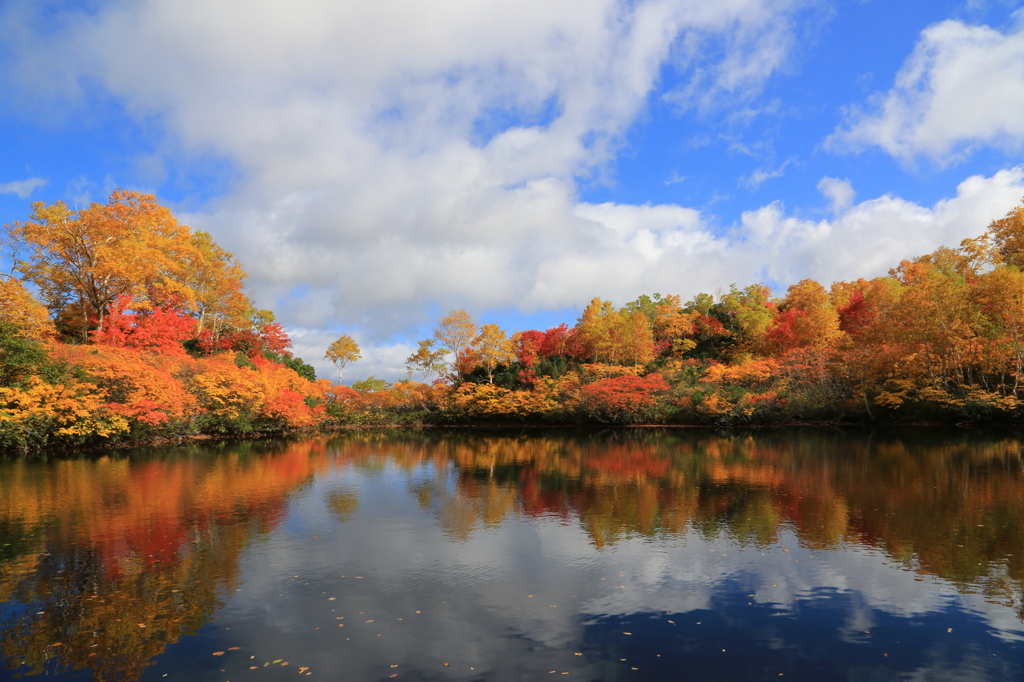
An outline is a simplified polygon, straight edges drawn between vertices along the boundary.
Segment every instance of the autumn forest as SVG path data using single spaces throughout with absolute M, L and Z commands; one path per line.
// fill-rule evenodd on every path
M 270 311 L 256 309 L 246 292 L 243 266 L 207 234 L 182 225 L 152 197 L 118 189 L 106 202 L 75 211 L 63 204 L 35 204 L 30 218 L 6 226 L 3 244 L 12 266 L 0 281 L 0 449 L 126 443 L 209 434 L 246 435 L 349 425 L 433 425 L 482 423 L 756 425 L 835 422 L 865 423 L 1018 422 L 1024 415 L 1020 384 L 1024 361 L 1024 204 L 992 223 L 982 235 L 893 266 L 887 276 L 825 285 L 809 279 L 793 285 L 780 297 L 760 283 L 684 299 L 674 294 L 643 295 L 621 307 L 595 297 L 572 325 L 510 333 L 494 324 L 478 324 L 462 309 L 447 314 L 407 360 L 408 377 L 394 384 L 371 377 L 347 386 L 340 383 L 346 366 L 361 357 L 354 339 L 344 335 L 324 352 L 340 369 L 338 383 L 316 378 L 313 367 L 291 353 L 291 340 Z

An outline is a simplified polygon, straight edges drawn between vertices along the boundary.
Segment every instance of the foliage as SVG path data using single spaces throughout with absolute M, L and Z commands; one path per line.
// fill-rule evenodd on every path
M 325 360 L 329 360 L 338 367 L 339 384 L 341 382 L 344 369 L 347 364 L 358 360 L 362 357 L 360 349 L 358 345 L 350 335 L 342 335 L 328 347 L 324 357 Z
M 46 310 L 24 286 L 20 281 L 10 277 L 0 278 L 0 323 L 10 325 L 13 331 L 20 335 L 37 341 L 49 339 L 54 335 L 56 330 Z
M 418 350 L 406 359 L 406 366 L 411 376 L 413 372 L 418 371 L 422 374 L 424 382 L 430 383 L 431 377 L 439 375 L 446 366 L 444 359 L 446 354 L 443 349 L 433 350 L 435 339 L 426 339 L 418 342 Z
M 128 420 L 105 404 L 103 392 L 90 384 L 73 381 L 63 384 L 49 384 L 34 376 L 28 379 L 25 386 L 0 387 L 0 447 L 15 449 L 29 449 L 52 445 L 89 443 L 101 439 L 105 439 L 129 429 Z
M 659 373 L 640 377 L 626 374 L 621 376 L 602 378 L 581 388 L 581 407 L 588 416 L 601 422 L 624 423 L 636 423 L 656 419 L 655 409 L 658 404 L 659 395 L 667 392 L 670 388 Z

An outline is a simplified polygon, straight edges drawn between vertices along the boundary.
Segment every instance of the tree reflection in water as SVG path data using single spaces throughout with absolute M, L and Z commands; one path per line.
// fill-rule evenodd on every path
M 710 538 L 726 536 L 739 546 L 766 547 L 790 531 L 808 548 L 827 549 L 853 545 L 876 548 L 919 574 L 933 574 L 1014 610 L 1024 623 L 1024 531 L 1021 527 L 1024 483 L 1020 441 L 1014 434 L 952 437 L 932 431 L 880 433 L 820 431 L 741 433 L 627 430 L 604 433 L 485 434 L 379 431 L 277 443 L 238 444 L 47 461 L 29 458 L 0 460 L 0 648 L 7 667 L 27 675 L 89 668 L 97 680 L 135 680 L 165 647 L 209 622 L 238 584 L 240 559 L 253 542 L 272 533 L 288 512 L 289 502 L 318 477 L 344 472 L 398 472 L 419 509 L 433 518 L 448 540 L 460 544 L 511 519 L 551 519 L 577 523 L 600 552 L 630 538 L 670 539 L 694 532 Z M 352 521 L 362 510 L 359 487 L 331 484 L 320 502 L 337 524 Z

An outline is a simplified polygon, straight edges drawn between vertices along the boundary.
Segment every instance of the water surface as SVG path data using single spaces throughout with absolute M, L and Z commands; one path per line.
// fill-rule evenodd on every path
M 810 431 L 723 435 L 703 431 L 632 431 L 598 433 L 478 434 L 387 432 L 62 458 L 0 459 L 0 677 L 48 675 L 67 679 L 265 682 L 288 679 L 345 680 L 732 680 L 1011 680 L 1024 678 L 1024 471 L 1020 442 L 1014 434 Z

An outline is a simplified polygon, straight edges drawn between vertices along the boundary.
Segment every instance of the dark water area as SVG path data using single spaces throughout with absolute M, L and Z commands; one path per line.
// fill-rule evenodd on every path
M 1024 678 L 1024 468 L 1021 437 L 1014 433 L 819 431 L 735 433 L 638 431 L 520 434 L 379 432 L 71 457 L 0 458 L 0 677 L 75 680 L 257 682 L 284 680 L 1020 680 Z

